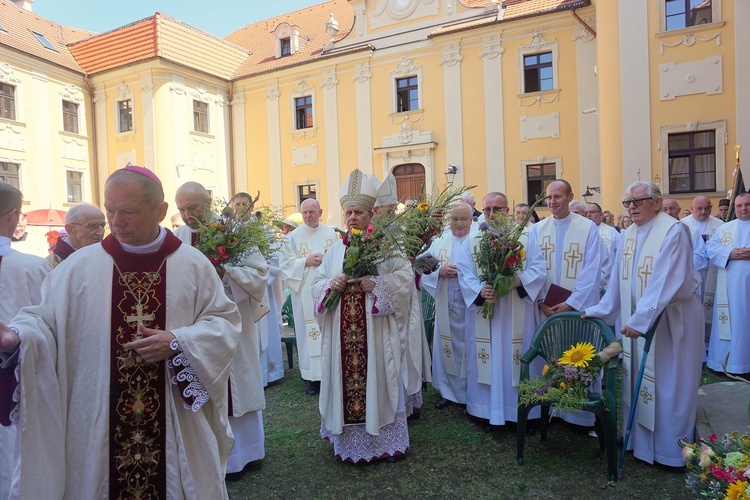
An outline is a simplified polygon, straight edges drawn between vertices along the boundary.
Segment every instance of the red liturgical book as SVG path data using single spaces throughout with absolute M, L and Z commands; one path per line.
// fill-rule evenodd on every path
M 572 291 L 554 284 L 551 284 L 543 303 L 548 306 L 551 307 L 555 306 L 567 300 L 567 299 L 572 293 Z

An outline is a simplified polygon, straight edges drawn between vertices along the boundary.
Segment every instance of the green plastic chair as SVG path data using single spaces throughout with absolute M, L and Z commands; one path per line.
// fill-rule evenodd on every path
M 291 296 L 290 294 L 286 299 L 282 307 L 281 312 L 282 318 L 282 322 L 286 323 L 288 327 L 294 329 L 294 321 L 293 310 Z
M 616 340 L 612 328 L 600 319 L 592 318 L 581 319 L 582 312 L 567 312 L 556 314 L 546 319 L 536 330 L 530 347 L 521 360 L 521 368 L 520 381 L 529 380 L 529 365 L 539 355 L 549 364 L 554 357 L 558 359 L 573 345 L 579 342 L 589 342 L 593 344 L 597 353 Z M 601 450 L 606 450 L 609 480 L 617 481 L 617 416 L 616 375 L 618 359 L 614 358 L 605 365 L 605 392 L 601 394 L 591 394 L 585 410 L 592 412 L 596 417 L 596 429 Z M 536 405 L 527 405 L 519 404 L 517 430 L 517 463 L 523 466 L 523 455 L 529 411 Z M 549 422 L 550 402 L 541 405 L 541 441 L 545 443 L 547 436 L 547 426 Z
M 282 321 L 287 324 L 288 327 L 294 330 L 294 320 L 292 303 L 290 294 L 285 301 L 281 309 Z M 296 337 L 294 331 L 293 331 L 291 336 L 286 336 L 282 334 L 281 341 L 286 347 L 289 369 L 293 369 L 293 350 L 296 346 Z
M 425 332 L 430 350 L 432 350 L 432 344 L 434 332 L 435 318 L 435 301 L 433 297 L 423 289 L 422 292 L 422 314 Z

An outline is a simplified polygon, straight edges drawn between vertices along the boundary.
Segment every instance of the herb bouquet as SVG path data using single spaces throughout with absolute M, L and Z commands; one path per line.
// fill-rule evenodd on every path
M 473 257 L 480 271 L 479 280 L 492 286 L 498 298 L 506 296 L 511 292 L 515 284 L 515 275 L 524 268 L 526 252 L 519 240 L 524 231 L 534 209 L 548 197 L 539 199 L 533 204 L 522 224 L 517 223 L 511 215 L 498 213 L 494 214 L 480 224 L 479 228 L 482 232 L 479 242 L 475 247 Z M 485 301 L 481 309 L 483 318 L 490 319 L 494 316 L 494 301 Z
M 550 364 L 544 366 L 541 378 L 521 381 L 519 388 L 519 404 L 528 405 L 533 405 L 552 402 L 553 412 L 581 412 L 589 400 L 589 390 L 603 367 L 609 360 L 619 355 L 622 351 L 622 345 L 615 341 L 603 351 L 595 354 L 594 345 L 588 342 L 582 342 L 572 346 L 558 359 L 553 359 Z
M 212 209 L 200 222 L 198 229 L 198 240 L 195 247 L 203 253 L 214 266 L 236 265 L 249 253 L 256 250 L 265 255 L 271 254 L 276 244 L 277 238 L 267 223 L 259 218 L 253 217 L 244 221 L 232 209 L 229 203 L 212 199 L 211 205 Z
M 394 239 L 392 231 L 384 231 L 385 227 L 376 223 L 375 225 L 371 224 L 364 230 L 356 229 L 351 229 L 349 233 L 344 236 L 343 242 L 347 247 L 343 264 L 343 272 L 351 279 L 358 279 L 368 275 L 374 276 L 378 274 L 377 268 L 381 263 L 402 254 L 398 244 Z M 334 309 L 339 303 L 342 292 L 337 290 L 331 290 L 324 300 L 323 305 L 330 310 Z

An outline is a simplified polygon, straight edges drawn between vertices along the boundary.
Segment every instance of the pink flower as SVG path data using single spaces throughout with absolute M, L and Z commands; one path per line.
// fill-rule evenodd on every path
M 515 255 L 510 255 L 512 256 L 509 256 L 506 262 L 509 267 L 513 267 L 517 262 L 517 259 Z
M 709 441 L 712 443 L 716 443 L 717 439 L 717 435 L 714 433 L 712 433 L 709 437 Z
M 225 261 L 229 259 L 229 255 L 225 253 L 226 254 L 222 254 L 219 258 L 219 261 Z
M 220 255 L 224 255 L 226 252 L 226 250 L 225 246 L 219 246 L 216 248 L 216 252 Z
M 366 233 L 368 236 L 371 235 L 374 230 L 374 226 L 371 224 L 372 225 L 368 225 L 368 227 L 366 229 Z
M 215 265 L 218 264 L 218 260 L 214 257 L 213 256 L 209 256 L 208 258 L 211 263 Z

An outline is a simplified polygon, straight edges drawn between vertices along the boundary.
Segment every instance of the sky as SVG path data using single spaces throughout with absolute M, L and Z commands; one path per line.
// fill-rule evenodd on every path
M 32 5 L 33 12 L 58 24 L 84 29 L 101 33 L 151 16 L 158 11 L 217 36 L 224 37 L 246 25 L 323 2 L 324 0 L 140 0 L 129 0 L 122 2 L 110 0 L 35 0 Z

